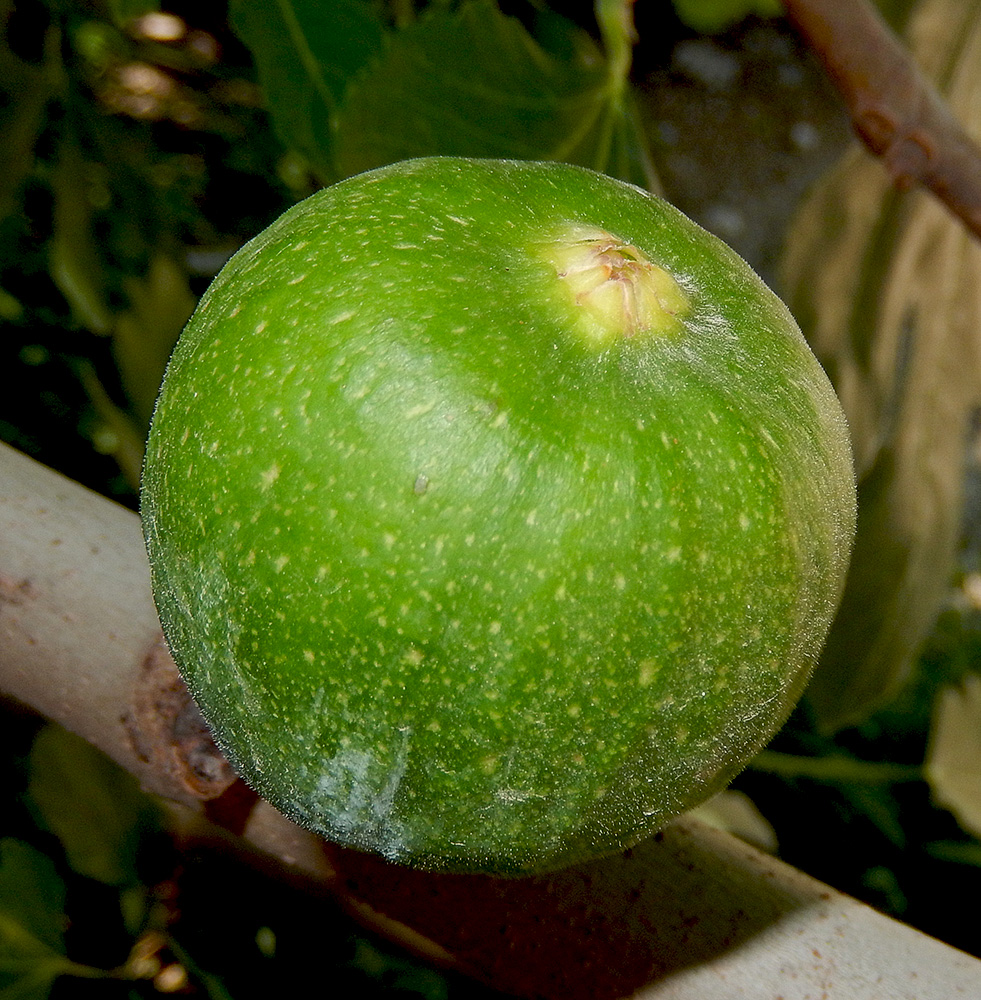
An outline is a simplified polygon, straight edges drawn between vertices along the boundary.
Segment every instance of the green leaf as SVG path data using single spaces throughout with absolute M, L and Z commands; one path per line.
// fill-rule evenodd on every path
M 112 886 L 132 885 L 139 881 L 135 865 L 140 834 L 151 820 L 151 806 L 134 779 L 84 740 L 51 724 L 41 731 L 35 741 L 30 758 L 31 775 L 28 793 L 43 822 L 61 841 L 70 865 L 78 873 Z
M 436 6 L 390 39 L 381 56 L 353 83 L 337 121 L 337 164 L 344 175 L 419 155 L 454 155 L 583 161 L 595 158 L 595 130 L 606 105 L 607 68 L 599 51 L 582 37 L 575 59 L 561 60 L 545 52 L 516 19 L 503 15 L 491 0 L 471 0 L 453 12 Z
M 673 0 L 677 14 L 684 23 L 695 30 L 704 33 L 716 33 L 735 24 L 752 14 L 764 16 L 776 16 L 782 13 L 783 6 L 780 0 Z
M 449 994 L 448 985 L 444 976 L 435 969 L 431 969 L 414 960 L 393 954 L 376 946 L 367 940 L 359 937 L 354 940 L 354 951 L 350 965 L 381 985 L 398 994 L 415 996 L 423 1000 L 446 1000 Z
M 95 334 L 108 334 L 113 316 L 108 303 L 107 283 L 100 249 L 93 231 L 93 206 L 86 181 L 85 165 L 78 141 L 73 135 L 68 135 L 61 144 L 59 160 L 52 177 L 52 188 L 55 196 L 54 213 L 54 230 L 50 250 L 50 272 L 55 283 L 70 305 L 77 320 Z
M 334 175 L 331 158 L 331 123 L 348 81 L 382 46 L 383 29 L 371 6 L 362 0 L 281 0 L 260 4 L 249 0 L 232 0 L 230 9 L 231 25 L 253 54 L 277 134 L 288 147 L 298 150 L 329 179 Z
M 12 295 L 0 286 L 0 320 L 15 321 L 21 318 L 24 312 L 22 304 Z
M 396 31 L 386 33 L 370 5 L 354 0 L 322 5 L 312 0 L 289 0 L 263 5 L 232 0 L 232 25 L 253 52 L 277 133 L 286 145 L 302 154 L 327 181 L 413 156 L 447 154 L 569 160 L 652 188 L 657 184 L 627 82 L 633 33 L 629 0 L 597 0 L 597 16 L 608 60 L 584 31 L 554 12 L 542 11 L 536 21 L 548 42 L 547 50 L 514 18 L 503 15 L 492 0 L 468 0 L 458 7 L 435 3 Z
M 63 948 L 64 909 L 65 889 L 52 861 L 44 854 L 27 844 L 12 838 L 5 838 L 0 841 L 0 912 L 6 920 L 15 922 L 34 943 L 29 947 L 37 953 L 59 951 Z M 0 935 L 4 949 L 10 945 L 10 939 L 5 935 Z
M 70 965 L 63 954 L 64 903 L 65 889 L 51 860 L 27 844 L 10 838 L 0 839 L 0 996 L 5 1000 L 39 1000 L 47 997 L 54 979 Z
M 944 840 L 925 844 L 927 853 L 944 861 L 959 864 L 981 867 L 981 843 Z
M 125 278 L 123 286 L 129 301 L 129 309 L 116 314 L 113 330 L 114 355 L 126 393 L 141 424 L 139 429 L 141 441 L 145 433 L 168 358 L 196 302 L 189 285 L 186 271 L 172 255 L 158 251 L 151 258 L 145 276 Z

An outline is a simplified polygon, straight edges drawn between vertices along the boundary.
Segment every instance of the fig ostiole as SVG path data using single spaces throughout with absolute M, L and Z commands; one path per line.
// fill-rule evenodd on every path
M 171 650 L 218 741 L 247 782 L 290 817 L 335 842 L 434 870 L 518 874 L 555 868 L 627 847 L 724 787 L 784 722 L 807 681 L 837 604 L 854 529 L 855 495 L 846 424 L 834 392 L 787 310 L 738 256 L 662 200 L 601 174 L 563 164 L 433 158 L 402 162 L 342 181 L 294 207 L 233 257 L 204 296 L 174 352 L 159 397 L 148 443 L 141 504 L 155 597 Z

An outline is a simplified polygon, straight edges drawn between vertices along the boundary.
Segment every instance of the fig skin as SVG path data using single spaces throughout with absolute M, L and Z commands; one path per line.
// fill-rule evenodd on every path
M 855 521 L 854 482 L 845 420 L 833 390 L 786 308 L 737 255 L 661 199 L 593 171 L 552 163 L 431 158 L 400 163 L 345 180 L 294 207 L 233 257 L 206 293 L 174 352 L 158 401 L 147 449 L 141 508 L 158 608 L 171 651 L 223 750 L 248 783 L 291 818 L 337 843 L 431 870 L 519 874 L 551 869 L 628 847 L 725 786 L 783 723 L 803 690 L 840 597 Z

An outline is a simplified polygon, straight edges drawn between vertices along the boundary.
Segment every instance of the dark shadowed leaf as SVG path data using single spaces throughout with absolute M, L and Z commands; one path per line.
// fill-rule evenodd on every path
M 0 218 L 14 210 L 18 201 L 18 191 L 34 165 L 35 149 L 40 131 L 44 123 L 44 112 L 46 104 L 56 90 L 57 78 L 52 66 L 53 58 L 46 60 L 48 65 L 38 66 L 22 59 L 6 43 L 6 23 L 14 8 L 12 0 L 0 0 L 0 48 L 0 133 L 3 137 L 0 147 Z M 54 30 L 47 32 L 47 37 L 54 41 Z
M 64 887 L 50 859 L 27 844 L 11 838 L 0 839 L 0 996 L 7 1000 L 41 1000 L 48 996 L 52 983 L 68 963 L 63 954 L 64 904 Z
M 651 189 L 658 186 L 628 84 L 633 31 L 630 0 L 599 0 L 595 7 L 606 54 L 584 30 L 553 11 L 542 9 L 532 19 L 535 36 L 517 19 L 504 14 L 493 0 L 467 0 L 459 5 L 434 3 L 399 27 L 387 31 L 368 4 L 352 0 L 331 5 L 302 0 L 271 6 L 232 1 L 233 24 L 256 58 L 269 109 L 281 140 L 304 156 L 326 181 L 418 155 L 450 155 L 565 160 L 607 172 Z
M 267 102 L 277 132 L 284 144 L 301 152 L 327 179 L 333 178 L 331 125 L 349 78 L 363 66 L 381 46 L 383 29 L 370 4 L 361 0 L 281 0 L 277 3 L 256 3 L 251 0 L 232 0 L 230 12 L 233 27 L 255 56 Z
M 0 839 L 0 911 L 8 918 L 15 921 L 37 944 L 37 948 L 46 951 L 59 951 L 63 948 L 64 910 L 65 888 L 55 869 L 54 863 L 44 854 L 27 844 L 12 838 Z M 10 941 L 0 937 L 6 946 Z
M 139 881 L 136 871 L 136 853 L 140 835 L 152 820 L 152 808 L 134 779 L 84 740 L 54 725 L 49 725 L 39 732 L 31 752 L 29 795 L 45 826 L 57 835 L 63 846 L 69 863 L 76 872 L 110 885 L 120 886 L 134 884 Z
M 382 53 L 353 83 L 338 120 L 338 163 L 344 175 L 418 155 L 457 155 L 595 161 L 598 132 L 606 107 L 608 72 L 602 54 L 581 34 L 574 58 L 560 60 L 543 50 L 516 19 L 503 15 L 491 0 L 472 0 L 453 11 L 436 6 L 408 27 L 389 38 Z
M 159 0 L 107 0 L 106 6 L 116 26 L 124 27 L 136 19 L 160 9 Z

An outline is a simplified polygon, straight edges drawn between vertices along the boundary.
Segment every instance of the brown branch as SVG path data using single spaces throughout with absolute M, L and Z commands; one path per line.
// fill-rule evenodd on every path
M 981 237 L 981 149 L 965 131 L 935 87 L 919 71 L 908 48 L 896 37 L 869 0 L 785 0 L 786 14 L 822 62 L 850 110 L 854 130 L 872 152 L 879 156 L 899 187 L 919 184 L 929 189 L 977 235 Z
M 819 995 L 835 985 L 851 1000 L 907 995 L 909 982 L 927 983 L 922 998 L 981 995 L 981 963 L 883 916 L 733 838 L 685 819 L 625 854 L 542 877 L 504 880 L 478 876 L 431 875 L 323 844 L 232 782 L 161 648 L 138 519 L 131 513 L 0 444 L 0 689 L 81 734 L 139 776 L 146 787 L 180 802 L 179 833 L 271 859 L 282 878 L 329 890 L 358 920 L 428 957 L 516 995 L 567 1000 L 611 1000 L 634 993 L 636 1000 L 690 1000 L 727 995 Z

